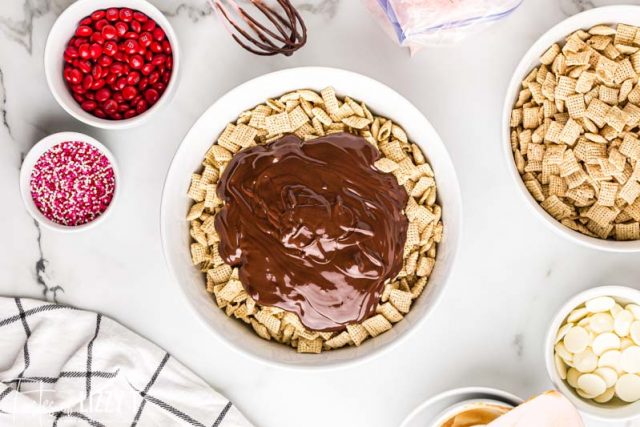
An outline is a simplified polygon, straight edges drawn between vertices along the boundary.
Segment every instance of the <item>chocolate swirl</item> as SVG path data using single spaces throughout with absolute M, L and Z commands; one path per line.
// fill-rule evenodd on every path
M 260 305 L 277 307 L 296 313 L 307 328 L 319 331 L 334 331 L 344 329 L 347 324 L 360 322 L 374 313 L 386 280 L 396 277 L 403 265 L 403 252 L 408 222 L 402 211 L 409 196 L 393 175 L 380 172 L 373 165 L 381 154 L 363 138 L 346 133 L 338 133 L 304 142 L 295 135 L 288 135 L 266 146 L 256 146 L 237 153 L 226 167 L 217 188 L 217 193 L 225 205 L 216 217 L 215 226 L 221 240 L 219 246 L 220 254 L 227 264 L 239 268 L 239 278 L 246 290 Z

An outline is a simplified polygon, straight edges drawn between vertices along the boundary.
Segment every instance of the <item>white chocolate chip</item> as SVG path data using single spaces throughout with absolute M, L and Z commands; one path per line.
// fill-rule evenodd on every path
M 582 374 L 578 379 L 578 387 L 586 394 L 591 398 L 597 397 L 605 392 L 607 388 L 605 381 L 599 376 L 594 374 Z
M 587 330 L 579 326 L 576 326 L 568 331 L 563 340 L 565 348 L 572 353 L 581 353 L 588 347 L 591 342 L 591 337 Z
M 617 335 L 621 337 L 625 337 L 629 335 L 629 332 L 631 324 L 634 320 L 634 318 L 630 311 L 622 310 L 614 316 L 614 329 Z
M 618 379 L 618 375 L 616 371 L 612 368 L 606 367 L 600 367 L 593 372 L 602 378 L 605 382 L 607 388 L 613 387 Z
M 574 389 L 578 387 L 577 382 L 578 379 L 580 375 L 581 375 L 579 371 L 574 368 L 569 368 L 568 372 L 567 370 L 567 375 L 566 380 L 569 385 L 574 388 Z
M 576 388 L 575 390 L 577 394 L 581 397 L 585 399 L 592 399 L 596 396 L 593 396 L 585 392 L 579 388 Z
M 583 318 L 589 313 L 587 309 L 585 308 L 580 308 L 575 310 L 570 313 L 567 319 L 567 322 L 572 323 L 576 322 Z
M 635 344 L 640 345 L 640 321 L 635 321 L 631 324 L 629 334 L 631 339 Z
M 622 306 L 616 303 L 612 309 L 610 310 L 611 314 L 615 317 L 615 315 L 619 313 L 619 312 L 623 310 Z
M 556 344 L 563 339 L 566 334 L 574 325 L 573 323 L 568 323 L 564 325 L 558 330 L 558 332 L 556 337 L 555 344 Z
M 629 403 L 634 402 L 640 400 L 640 379 L 637 375 L 631 374 L 626 374 L 621 376 L 615 386 L 615 392 L 618 397 L 622 400 Z
M 593 351 L 598 357 L 607 351 L 621 348 L 620 347 L 620 338 L 616 334 L 609 332 L 598 335 L 593 341 L 592 346 Z
M 632 346 L 622 351 L 620 361 L 620 365 L 623 371 L 630 373 L 640 373 L 640 346 Z
M 594 398 L 592 399 L 598 403 L 606 403 L 608 402 L 614 397 L 615 393 L 615 389 L 614 387 L 610 387 L 602 394 L 601 395 Z
M 612 368 L 617 371 L 621 370 L 620 360 L 621 358 L 621 352 L 617 350 L 612 350 L 607 352 L 606 352 L 600 356 L 598 363 L 598 367 L 608 367 Z
M 560 356 L 556 353 L 554 357 L 554 358 L 556 369 L 561 379 L 565 380 L 567 376 L 567 366 Z M 601 368 L 604 369 L 609 369 L 607 368 Z
M 589 326 L 590 330 L 597 334 L 608 332 L 612 332 L 614 328 L 614 318 L 608 313 L 597 313 L 589 318 Z
M 562 357 L 565 362 L 570 363 L 573 361 L 573 354 L 570 353 L 565 347 L 563 342 L 558 342 L 560 343 L 556 344 L 555 349 L 556 353 L 561 357 Z
M 576 369 L 582 373 L 589 373 L 594 371 L 597 367 L 598 359 L 591 349 L 587 349 L 582 352 L 574 355 L 573 365 Z
M 585 303 L 585 307 L 589 312 L 594 313 L 605 312 L 610 310 L 614 307 L 616 303 L 614 299 L 610 297 L 606 296 L 601 296 L 603 297 L 598 297 L 590 300 Z
M 629 304 L 624 308 L 628 311 L 631 312 L 636 320 L 640 320 L 640 306 L 635 304 Z

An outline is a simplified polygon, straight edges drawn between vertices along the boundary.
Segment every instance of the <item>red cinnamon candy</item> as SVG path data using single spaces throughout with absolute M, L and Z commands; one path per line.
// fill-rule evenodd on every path
M 166 89 L 172 73 L 173 65 L 172 47 L 163 30 L 150 18 L 141 12 L 127 8 L 110 8 L 105 10 L 97 10 L 82 20 L 69 41 L 64 53 L 64 62 L 63 77 L 74 98 L 83 109 L 96 117 L 114 120 L 128 119 L 143 113 L 154 105 L 160 98 Z M 141 78 L 141 74 L 149 78 Z

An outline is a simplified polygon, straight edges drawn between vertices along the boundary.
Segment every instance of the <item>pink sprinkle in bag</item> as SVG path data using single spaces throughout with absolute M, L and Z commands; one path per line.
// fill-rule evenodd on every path
M 410 47 L 412 53 L 423 47 L 454 43 L 468 35 L 484 28 L 494 22 L 507 16 L 519 6 L 523 0 L 363 0 L 388 34 L 402 46 Z

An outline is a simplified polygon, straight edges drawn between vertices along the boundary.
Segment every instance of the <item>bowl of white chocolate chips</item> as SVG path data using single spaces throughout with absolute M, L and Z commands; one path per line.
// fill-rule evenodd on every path
M 554 385 L 562 392 L 582 411 L 596 417 L 609 420 L 621 420 L 633 418 L 640 414 L 640 291 L 623 286 L 604 286 L 587 290 L 570 299 L 557 314 L 550 328 L 545 349 L 545 357 L 548 372 Z

